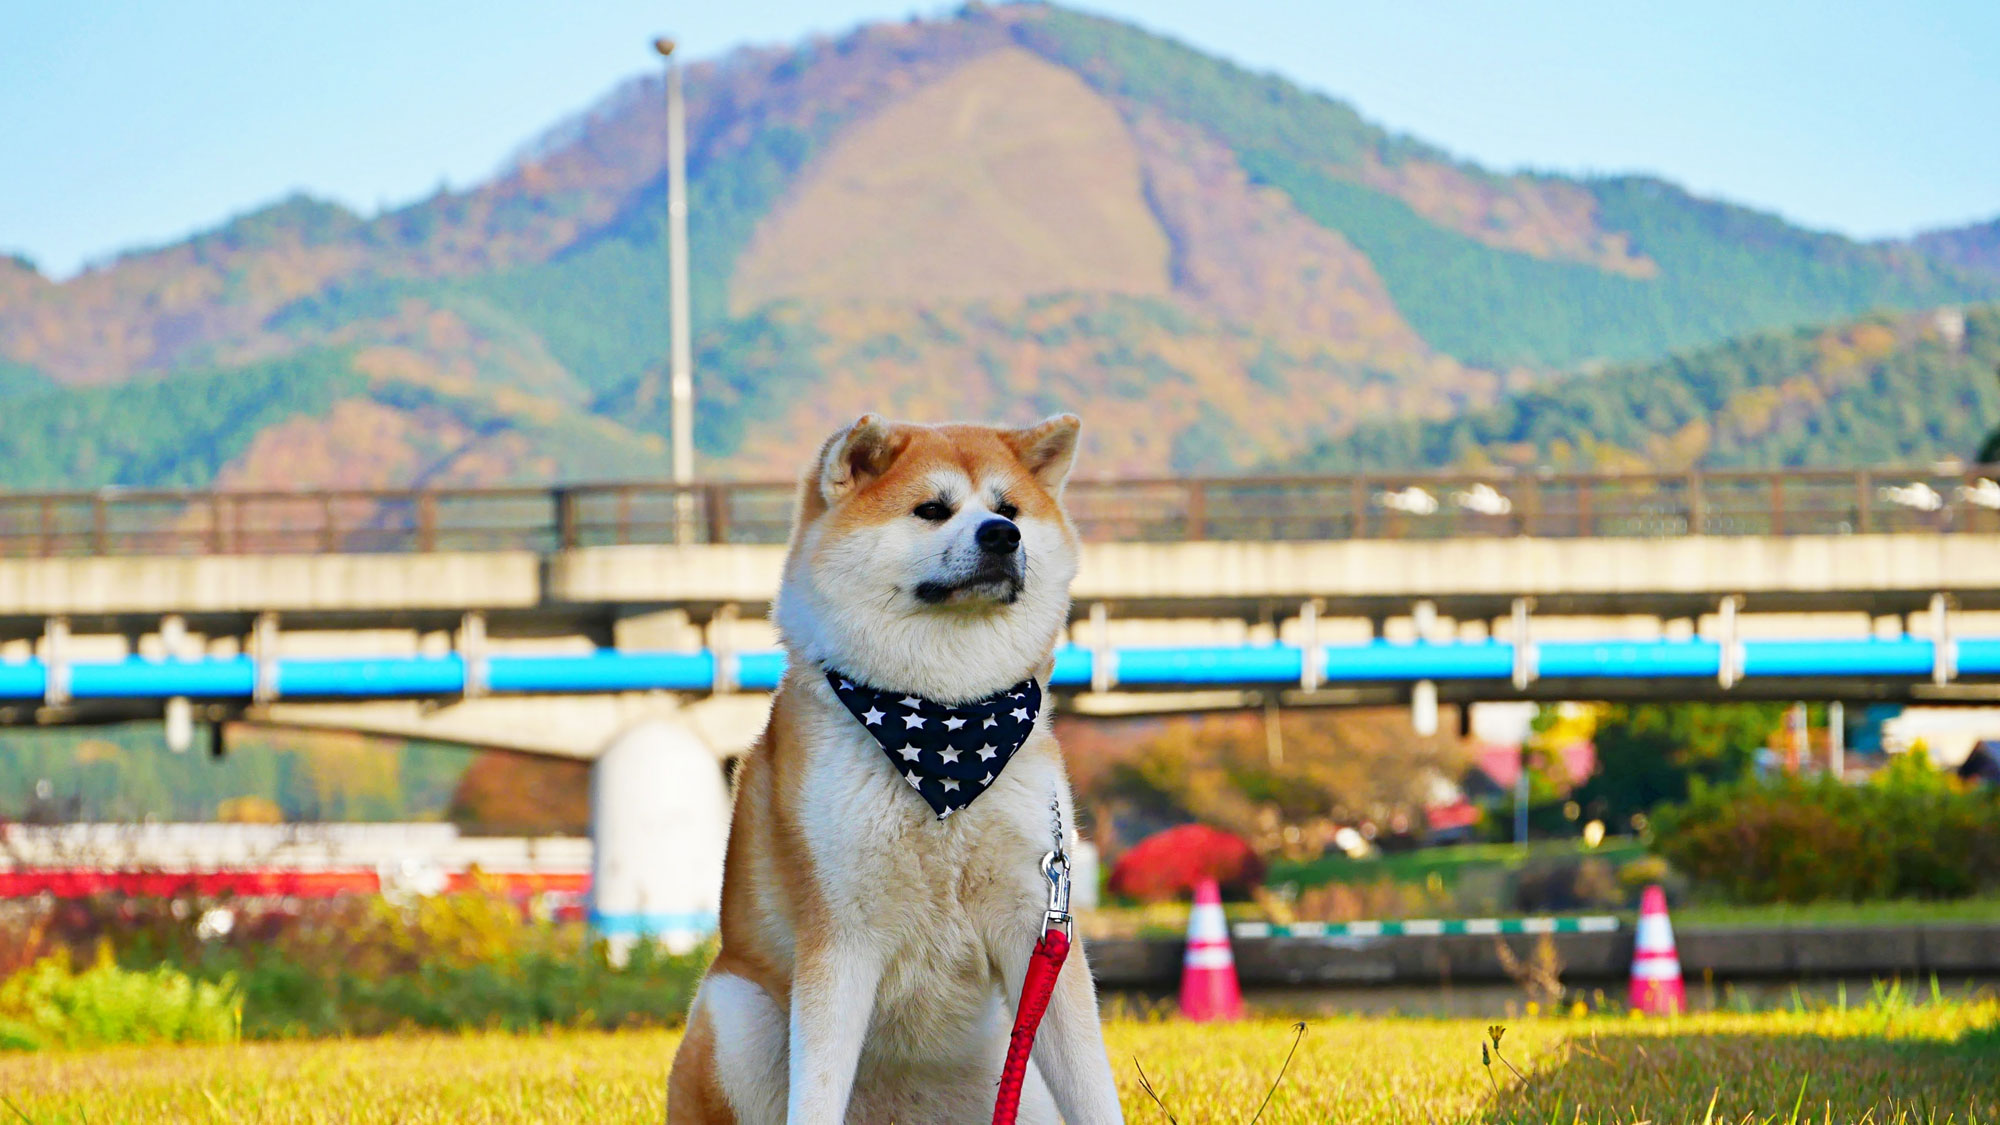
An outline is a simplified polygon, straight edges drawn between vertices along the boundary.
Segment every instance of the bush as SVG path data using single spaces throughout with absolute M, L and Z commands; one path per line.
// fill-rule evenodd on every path
M 231 1042 L 239 1037 L 242 1020 L 242 999 L 230 977 L 202 982 L 164 965 L 145 972 L 122 969 L 111 960 L 108 947 L 90 968 L 76 973 L 64 955 L 44 957 L 0 984 L 0 1048 L 29 1049 L 127 1043 Z
M 1185 825 L 1148 836 L 1120 858 L 1109 876 L 1108 889 L 1114 894 L 1150 902 L 1190 895 L 1196 883 L 1205 878 L 1215 879 L 1227 897 L 1246 898 L 1262 881 L 1265 867 L 1249 844 L 1237 835 L 1203 825 Z
M 1664 807 L 1656 818 L 1659 851 L 1683 871 L 1740 902 L 1797 903 L 1828 899 L 1961 898 L 2000 882 L 2000 793 L 1967 787 L 1930 767 L 1921 755 L 1904 755 L 1865 786 L 1845 786 L 1827 777 L 1810 781 L 1792 777 L 1710 788 L 1697 783 L 1686 805 Z
M 241 903 L 113 898 L 60 903 L 40 918 L 0 925 L 0 942 L 12 931 L 35 939 L 58 963 L 67 964 L 83 950 L 104 949 L 132 976 L 161 971 L 183 976 L 203 986 L 226 988 L 239 999 L 242 1035 L 256 1039 L 375 1034 L 411 1028 L 521 1030 L 539 1027 L 610 1028 L 677 1025 L 681 1021 L 706 962 L 705 952 L 679 956 L 643 944 L 617 965 L 583 925 L 536 919 L 491 887 L 405 901 L 358 896 L 263 911 Z M 232 924 L 203 936 L 203 920 L 226 911 Z

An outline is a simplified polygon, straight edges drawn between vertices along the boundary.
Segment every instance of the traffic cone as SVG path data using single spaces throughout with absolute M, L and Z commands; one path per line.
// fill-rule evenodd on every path
M 1658 884 L 1647 887 L 1643 895 L 1637 929 L 1631 982 L 1630 1001 L 1633 1011 L 1655 1015 L 1673 1015 L 1685 1010 L 1685 995 L 1680 965 L 1663 890 Z
M 1182 1016 L 1193 1021 L 1233 1020 L 1242 1017 L 1242 1002 L 1218 886 L 1211 877 L 1198 882 L 1190 916 L 1180 1000 Z

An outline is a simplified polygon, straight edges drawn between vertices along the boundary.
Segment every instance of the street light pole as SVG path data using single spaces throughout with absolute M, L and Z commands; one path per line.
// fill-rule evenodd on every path
M 692 541 L 692 494 L 687 489 L 694 477 L 692 356 L 690 334 L 689 275 L 687 239 L 686 144 L 681 72 L 674 54 L 676 43 L 662 36 L 654 41 L 654 48 L 666 61 L 668 201 L 671 446 L 672 479 L 681 489 L 676 499 L 678 542 Z

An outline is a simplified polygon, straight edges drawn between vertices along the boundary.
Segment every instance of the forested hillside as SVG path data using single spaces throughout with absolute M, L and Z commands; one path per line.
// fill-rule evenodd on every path
M 1831 328 L 1764 334 L 1648 364 L 1563 379 L 1446 420 L 1374 423 L 1325 444 L 1285 467 L 1309 471 L 1398 470 L 1496 465 L 1563 470 L 1705 467 L 1758 468 L 1927 463 L 1979 456 L 1987 432 L 2000 433 L 2000 304 L 1960 312 L 1872 317 Z
M 825 430 L 868 408 L 920 419 L 1083 413 L 1089 473 L 1234 472 L 1295 459 L 1345 433 L 1430 433 L 1398 420 L 1468 415 L 1545 380 L 1611 363 L 1673 377 L 1662 357 L 1753 333 L 2000 297 L 1975 233 L 1875 246 L 1795 228 L 1777 217 L 1697 198 L 1660 180 L 1493 173 L 1372 124 L 1355 108 L 1124 24 L 1040 4 L 968 5 L 952 17 L 878 24 L 787 48 L 747 50 L 689 67 L 691 242 L 700 464 L 708 475 L 786 476 Z M 278 202 L 179 244 L 136 251 L 58 284 L 19 258 L 0 258 L 0 393 L 11 414 L 0 444 L 0 486 L 421 484 L 658 475 L 665 465 L 662 85 L 651 76 L 624 83 L 588 112 L 548 130 L 491 181 L 367 218 L 303 196 Z M 1947 440 L 1948 419 L 1849 426 L 1862 445 L 1825 453 L 1835 461 Z M 1636 457 L 1660 456 L 1660 434 L 1606 439 Z

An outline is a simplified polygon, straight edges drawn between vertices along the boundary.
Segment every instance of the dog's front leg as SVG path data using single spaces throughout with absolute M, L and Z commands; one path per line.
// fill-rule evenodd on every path
M 1077 941 L 1062 968 L 1030 1054 L 1067 1125 L 1112 1125 L 1124 1121 L 1109 1063 L 1093 983 L 1081 941 Z M 1010 1012 L 1018 1002 L 1033 943 L 1041 936 L 1040 914 L 1036 914 L 1033 927 L 1009 927 L 1000 964 Z
M 844 1121 L 882 970 L 882 960 L 874 951 L 854 943 L 833 941 L 800 950 L 792 985 L 789 1036 L 789 1083 L 787 1121 L 791 1125 L 841 1125 Z
M 1110 1067 L 1094 987 L 1082 945 L 1078 942 L 1059 977 L 1031 1057 L 1042 1073 L 1059 1108 L 1069 1125 L 1107 1125 L 1124 1121 Z

